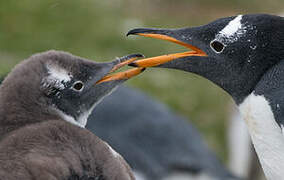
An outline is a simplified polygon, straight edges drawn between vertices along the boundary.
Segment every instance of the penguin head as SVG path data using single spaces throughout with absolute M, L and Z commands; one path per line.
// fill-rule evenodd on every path
M 254 87 L 261 77 L 268 69 L 284 59 L 284 18 L 276 16 L 261 14 L 253 14 L 249 15 L 241 15 L 219 19 L 206 25 L 191 28 L 171 29 L 135 29 L 128 32 L 128 35 L 139 35 L 167 40 L 184 46 L 191 49 L 192 51 L 167 55 L 144 59 L 131 64 L 132 66 L 147 67 L 158 67 L 178 69 L 198 74 L 214 82 L 226 91 L 239 103 L 249 94 L 253 91 Z
M 131 69 L 127 71 L 109 75 L 109 73 L 134 60 L 143 55 L 137 54 L 130 55 L 122 58 L 117 58 L 113 61 L 104 63 L 98 63 L 75 56 L 68 53 L 57 51 L 50 51 L 34 55 L 17 66 L 5 79 L 0 89 L 0 100 L 7 103 L 11 102 L 10 109 L 20 109 L 24 111 L 23 116 L 26 115 L 35 120 L 41 116 L 45 116 L 63 119 L 81 127 L 85 126 L 89 115 L 93 109 L 104 97 L 112 92 L 115 88 L 128 79 L 142 72 L 143 68 L 139 68 Z

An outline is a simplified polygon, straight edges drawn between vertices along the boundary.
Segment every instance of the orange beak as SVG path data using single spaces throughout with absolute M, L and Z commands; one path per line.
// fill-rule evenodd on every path
M 136 76 L 141 73 L 146 69 L 142 67 L 138 67 L 140 68 L 135 68 L 127 70 L 127 71 L 115 73 L 116 74 L 109 74 L 105 76 L 100 80 L 95 84 L 99 84 L 105 82 L 117 80 L 124 80 L 129 79 L 135 76 Z M 140 57 L 144 57 L 140 55 L 135 55 L 135 57 L 133 57 L 122 62 L 114 66 L 109 73 L 111 73 L 133 62 L 139 58 Z
M 165 35 L 160 34 L 142 33 L 135 33 L 135 35 L 138 35 L 148 37 L 165 40 L 168 41 L 181 45 L 189 49 L 190 49 L 190 51 L 179 53 L 165 55 L 148 58 L 136 61 L 130 64 L 131 66 L 140 67 L 151 67 L 160 65 L 178 58 L 186 57 L 191 56 L 207 56 L 207 54 L 203 51 L 200 49 L 196 47 L 178 40 L 172 37 Z

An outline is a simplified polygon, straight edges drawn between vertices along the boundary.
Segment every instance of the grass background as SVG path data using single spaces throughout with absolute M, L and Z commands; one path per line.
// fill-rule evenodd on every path
M 0 75 L 6 74 L 17 63 L 35 53 L 53 49 L 68 51 L 76 55 L 99 61 L 111 60 L 115 57 L 133 53 L 140 52 L 149 57 L 167 53 L 183 51 L 183 48 L 171 43 L 140 37 L 128 37 L 124 36 L 129 29 L 140 27 L 154 27 L 173 28 L 205 24 L 220 17 L 251 13 L 264 13 L 277 14 L 284 10 L 284 0 L 196 0 L 80 0 L 36 0 L 0 0 Z M 209 144 L 224 161 L 226 157 L 226 127 L 232 101 L 227 94 L 207 80 L 194 75 L 173 70 L 157 69 L 148 69 L 146 73 L 129 81 L 127 84 L 138 88 L 167 104 L 175 111 L 185 116 L 199 128 Z

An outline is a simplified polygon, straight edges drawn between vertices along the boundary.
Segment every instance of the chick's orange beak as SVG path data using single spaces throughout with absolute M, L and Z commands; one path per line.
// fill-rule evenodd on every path
M 121 72 L 120 72 L 113 74 L 109 74 L 111 73 L 133 62 L 139 58 L 144 56 L 139 54 L 133 54 L 135 55 L 126 56 L 120 59 L 121 62 L 113 67 L 109 73 L 108 75 L 105 76 L 95 84 L 99 84 L 105 82 L 118 80 L 122 80 L 129 79 L 135 76 L 136 76 L 144 71 L 145 69 L 144 67 L 140 67 L 131 69 Z

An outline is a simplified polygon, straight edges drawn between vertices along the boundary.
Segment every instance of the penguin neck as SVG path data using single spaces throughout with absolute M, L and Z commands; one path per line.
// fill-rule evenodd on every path
M 185 60 L 175 64 L 177 70 L 179 69 L 197 74 L 209 80 L 220 87 L 229 94 L 234 100 L 238 104 L 242 103 L 247 96 L 252 92 L 259 81 L 263 75 L 269 67 L 268 65 L 264 67 L 261 66 L 261 63 L 255 64 L 251 64 L 251 66 L 247 66 L 242 69 L 242 72 L 239 71 L 239 65 L 237 61 L 233 63 L 229 61 L 223 60 L 218 61 L 211 59 L 204 60 L 197 58 L 189 62 Z M 253 70 L 257 68 L 257 71 Z
M 281 111 L 282 106 L 284 106 L 283 102 L 284 98 L 281 97 L 284 87 L 284 62 L 279 63 L 267 71 L 258 83 L 253 92 L 248 96 L 245 99 L 239 106 L 241 114 L 246 122 L 250 134 L 255 148 L 266 176 L 268 180 L 278 179 L 282 179 L 284 175 L 283 171 L 280 170 L 284 168 L 284 158 L 283 154 L 284 150 L 284 144 L 283 123 L 283 119 Z
M 8 91 L 1 91 L 3 89 L 1 86 L 0 91 L 0 139 L 1 139 L 8 133 L 24 126 L 32 124 L 49 120 L 55 120 L 60 118 L 54 113 L 48 107 L 43 105 L 45 103 L 41 103 L 41 99 L 36 96 L 34 98 L 33 96 L 21 93 L 14 94 L 13 92 L 9 93 L 5 93 Z M 34 100 L 37 99 L 37 101 Z

